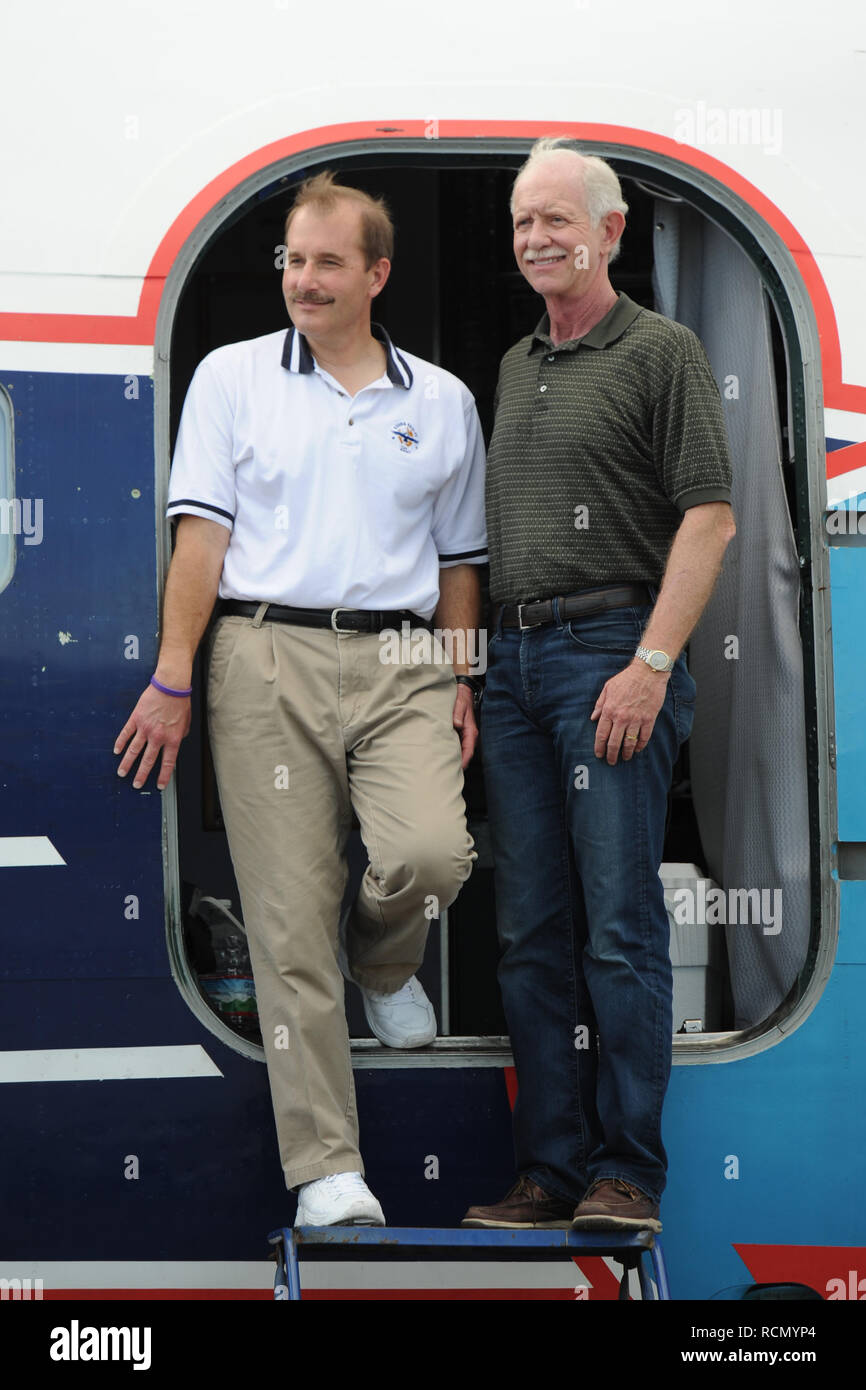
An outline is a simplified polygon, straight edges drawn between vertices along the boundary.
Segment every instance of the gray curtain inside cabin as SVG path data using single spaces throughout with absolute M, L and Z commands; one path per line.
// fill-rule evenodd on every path
M 654 285 L 657 311 L 688 326 L 701 338 L 720 389 L 733 459 L 733 505 L 738 533 L 727 552 L 722 576 L 689 645 L 689 663 L 699 690 L 690 753 L 694 805 L 706 860 L 703 869 L 724 889 L 760 889 L 781 891 L 781 932 L 765 935 L 762 925 L 726 925 L 726 936 L 737 1029 L 764 1021 L 787 995 L 805 961 L 809 934 L 809 880 L 807 782 L 802 649 L 798 630 L 799 568 L 781 470 L 781 446 L 769 322 L 772 311 L 752 263 L 728 235 L 689 206 L 659 200 L 656 204 Z M 738 659 L 726 658 L 731 636 L 738 640 Z

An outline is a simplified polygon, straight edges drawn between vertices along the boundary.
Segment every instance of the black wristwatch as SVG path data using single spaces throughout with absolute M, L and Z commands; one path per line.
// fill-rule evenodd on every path
M 472 690 L 475 703 L 480 700 L 483 690 L 483 683 L 479 678 L 470 676 L 463 674 L 457 674 L 455 683 L 467 685 Z

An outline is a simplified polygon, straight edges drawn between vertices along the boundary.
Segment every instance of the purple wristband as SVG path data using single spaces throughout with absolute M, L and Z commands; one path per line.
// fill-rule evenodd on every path
M 192 688 L 185 690 L 176 690 L 168 687 L 160 683 L 155 676 L 151 676 L 150 680 L 150 684 L 163 693 L 175 697 L 181 698 L 190 696 L 192 692 Z

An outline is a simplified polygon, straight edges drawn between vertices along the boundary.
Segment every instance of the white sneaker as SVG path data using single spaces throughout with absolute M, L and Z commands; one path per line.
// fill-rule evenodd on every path
M 366 1019 L 376 1038 L 385 1045 L 396 1048 L 411 1049 L 429 1044 L 436 1037 L 437 1024 L 434 1010 L 422 986 L 416 977 L 412 976 L 400 990 L 391 994 L 383 994 L 361 987 Z
M 356 1171 L 339 1173 L 303 1184 L 299 1189 L 297 1211 L 294 1226 L 364 1225 L 369 1226 L 385 1226 L 385 1219 L 381 1205 L 369 1190 L 360 1173 Z

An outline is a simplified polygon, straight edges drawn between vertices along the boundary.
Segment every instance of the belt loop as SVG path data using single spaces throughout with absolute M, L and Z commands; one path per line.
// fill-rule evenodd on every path
M 252 626 L 255 628 L 260 628 L 264 619 L 266 613 L 270 603 L 265 602 L 260 603 L 252 620 Z
M 560 616 L 559 604 L 560 602 L 559 596 L 555 596 L 552 600 L 552 615 L 554 623 L 559 627 L 564 626 Z

